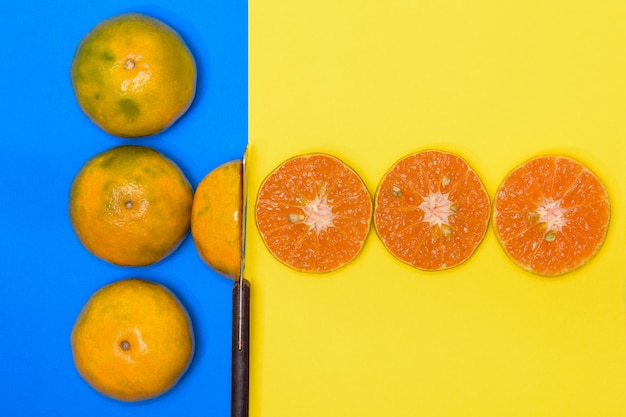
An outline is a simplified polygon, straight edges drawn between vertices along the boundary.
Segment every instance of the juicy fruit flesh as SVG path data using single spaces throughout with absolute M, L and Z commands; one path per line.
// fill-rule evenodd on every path
M 607 234 L 610 215 L 610 206 L 606 189 L 598 177 L 577 161 L 563 156 L 545 156 L 535 158 L 514 170 L 506 177 L 496 194 L 494 213 L 494 225 L 497 239 L 509 257 L 520 267 L 537 274 L 547 276 L 558 276 L 579 268 L 595 255 L 602 245 Z
M 372 209 L 371 198 L 367 189 L 356 173 L 337 158 L 323 154 L 310 154 L 292 158 L 279 166 L 265 179 L 260 188 L 256 204 L 255 215 L 258 229 L 268 250 L 280 261 L 295 270 L 306 272 L 328 272 L 338 269 L 353 260 L 361 250 L 369 231 Z
M 93 294 L 80 312 L 71 334 L 72 353 L 76 367 L 81 376 L 95 389 L 105 395 L 123 401 L 140 401 L 161 395 L 175 385 L 190 365 L 194 351 L 194 337 L 191 321 L 183 305 L 169 290 L 158 284 L 139 279 L 127 279 L 106 285 Z
M 485 235 L 490 214 L 490 202 L 480 179 L 464 160 L 453 154 L 435 150 L 420 152 L 404 157 L 389 170 L 380 182 L 375 199 L 374 221 L 377 233 L 390 253 L 398 259 L 419 269 L 428 270 L 437 270 L 455 267 L 469 258 Z

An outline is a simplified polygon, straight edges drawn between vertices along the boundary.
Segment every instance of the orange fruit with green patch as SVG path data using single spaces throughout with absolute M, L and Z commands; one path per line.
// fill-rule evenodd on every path
M 255 215 L 257 226 L 266 247 L 280 262 L 297 271 L 317 273 L 334 271 L 350 263 L 361 251 L 370 229 L 372 210 L 371 197 L 364 183 L 355 171 L 335 156 L 318 153 L 294 157 L 282 163 L 267 176 L 259 189 L 255 210 Z
M 191 217 L 191 232 L 197 252 L 203 261 L 217 271 L 224 275 L 233 279 L 238 277 L 241 266 L 242 244 L 242 216 L 246 215 L 242 211 L 242 160 L 234 160 L 218 166 L 206 175 L 196 189 L 193 201 Z
M 493 218 L 496 237 L 507 255 L 515 264 L 526 270 L 542 276 L 559 276 L 575 270 L 588 262 L 601 248 L 608 232 L 610 216 L 610 206 L 608 192 L 600 178 L 580 162 L 569 157 L 557 155 L 547 155 L 530 159 L 517 167 L 506 176 L 498 189 L 495 197 Z
M 163 285 L 140 279 L 126 279 L 109 284 L 96 291 L 85 304 L 75 322 L 71 335 L 71 345 L 74 362 L 79 373 L 87 383 L 103 395 L 123 401 L 142 401 L 162 395 L 176 385 L 191 363 L 194 352 L 194 336 L 192 324 L 186 309 L 177 297 Z
M 432 271 L 448 269 L 458 266 L 470 258 L 485 236 L 491 212 L 489 197 L 480 178 L 464 159 L 453 153 L 436 150 L 428 150 L 407 155 L 395 163 L 383 177 L 378 186 L 375 197 L 374 220 L 375 230 L 386 248 L 395 258 L 418 269 Z
M 170 126 L 185 113 L 192 103 L 196 89 L 196 67 L 194 57 L 179 34 L 160 20 L 141 14 L 129 13 L 116 16 L 103 21 L 91 30 L 80 42 L 75 52 L 71 66 L 71 79 L 76 98 L 82 110 L 94 123 L 112 135 L 131 138 L 157 134 Z
M 85 163 L 72 182 L 69 198 L 69 215 L 72 226 L 82 244 L 94 255 L 111 263 L 124 266 L 144 266 L 158 262 L 175 250 L 189 232 L 193 192 L 190 184 L 181 169 L 171 160 L 150 147 L 125 145 L 112 148 L 95 156 Z

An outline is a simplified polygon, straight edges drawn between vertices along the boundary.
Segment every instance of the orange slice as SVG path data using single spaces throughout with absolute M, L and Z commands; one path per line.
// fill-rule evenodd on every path
M 494 226 L 497 239 L 511 260 L 525 270 L 544 276 L 557 276 L 573 271 L 587 262 L 601 247 L 606 237 L 610 216 L 610 205 L 607 191 L 600 179 L 580 162 L 565 156 L 540 156 L 526 162 L 508 174 L 498 189 L 494 204 Z
M 268 250 L 281 262 L 298 271 L 319 273 L 333 271 L 345 265 L 354 259 L 362 249 L 370 228 L 372 209 L 371 197 L 360 177 L 347 165 L 335 157 L 324 154 L 315 153 L 292 158 L 279 165 L 263 182 L 259 191 L 255 209 L 257 227 Z
M 431 271 L 451 268 L 459 265 L 470 257 L 485 236 L 490 216 L 490 201 L 482 182 L 472 168 L 460 157 L 452 153 L 435 150 L 427 150 L 408 155 L 394 164 L 381 180 L 375 196 L 374 221 L 376 232 L 386 248 L 397 259 L 418 269 Z

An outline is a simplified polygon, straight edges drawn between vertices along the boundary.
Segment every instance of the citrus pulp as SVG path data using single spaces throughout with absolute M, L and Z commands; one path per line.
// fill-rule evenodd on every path
M 75 52 L 71 67 L 71 79 L 76 98 L 81 108 L 93 122 L 110 134 L 122 137 L 136 137 L 156 134 L 167 128 L 186 112 L 194 98 L 196 86 L 196 68 L 194 58 L 182 38 L 170 27 L 158 19 L 137 13 L 129 13 L 116 16 L 103 21 L 91 30 L 80 42 Z
M 226 276 L 233 278 L 237 277 L 240 271 L 242 247 L 242 216 L 246 214 L 242 212 L 242 160 L 234 160 L 217 167 L 204 177 L 198 186 L 194 195 L 191 216 L 191 231 L 198 254 L 204 262 Z
M 266 177 L 260 187 L 255 209 L 255 215 L 258 229 L 267 248 L 279 261 L 296 270 L 306 272 L 327 272 L 335 270 L 345 265 L 354 259 L 362 249 L 370 228 L 372 209 L 371 197 L 366 187 L 356 172 L 338 159 L 330 155 L 315 153 L 292 158 L 282 163 Z
M 565 156 L 547 155 L 534 158 L 517 167 L 505 177 L 496 194 L 494 204 L 494 228 L 497 239 L 511 260 L 525 270 L 544 276 L 557 276 L 573 271 L 587 262 L 602 246 L 608 230 L 610 211 L 608 192 L 600 179 L 580 162 Z
M 74 362 L 79 373 L 94 389 L 107 396 L 124 401 L 138 401 L 156 397 L 171 389 L 180 379 L 191 363 L 194 351 L 194 338 L 192 324 L 185 308 L 176 296 L 163 285 L 140 279 L 127 279 L 106 285 L 94 293 L 83 307 L 76 321 L 71 334 L 71 344 Z
M 490 201 L 482 182 L 474 170 L 459 156 L 452 153 L 435 150 L 427 150 L 407 155 L 395 163 L 384 176 L 379 184 L 375 197 L 374 224 L 377 233 L 387 250 L 400 261 L 422 270 L 441 270 L 458 266 L 469 258 L 484 238 L 490 217 Z
M 69 216 L 73 227 L 80 241 L 93 254 L 114 264 L 126 266 L 142 266 L 152 264 L 162 259 L 177 248 L 189 231 L 193 191 L 187 179 L 175 163 L 154 149 L 143 146 L 123 145 L 106 150 L 87 161 L 75 177 L 71 186 L 69 201 Z

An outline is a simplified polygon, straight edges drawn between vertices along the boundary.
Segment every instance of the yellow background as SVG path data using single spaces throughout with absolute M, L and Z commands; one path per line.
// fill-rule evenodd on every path
M 626 230 L 625 217 L 626 174 L 626 1 L 346 0 L 252 0 L 249 5 L 249 137 L 250 199 L 246 274 L 252 285 L 251 417 L 404 416 L 492 416 L 609 417 L 626 415 Z M 254 201 L 262 179 L 287 157 L 320 150 L 340 157 L 360 174 L 372 194 L 385 171 L 404 154 L 428 148 L 448 150 L 461 154 L 480 175 L 491 197 L 507 172 L 533 155 L 556 152 L 581 159 L 607 184 L 613 209 L 607 242 L 592 262 L 572 274 L 556 279 L 540 278 L 514 267 L 497 244 L 491 226 L 481 245 L 467 263 L 446 272 L 426 273 L 399 263 L 386 251 L 373 229 L 361 254 L 348 266 L 324 276 L 293 272 L 274 259 L 264 247 L 253 220 Z

